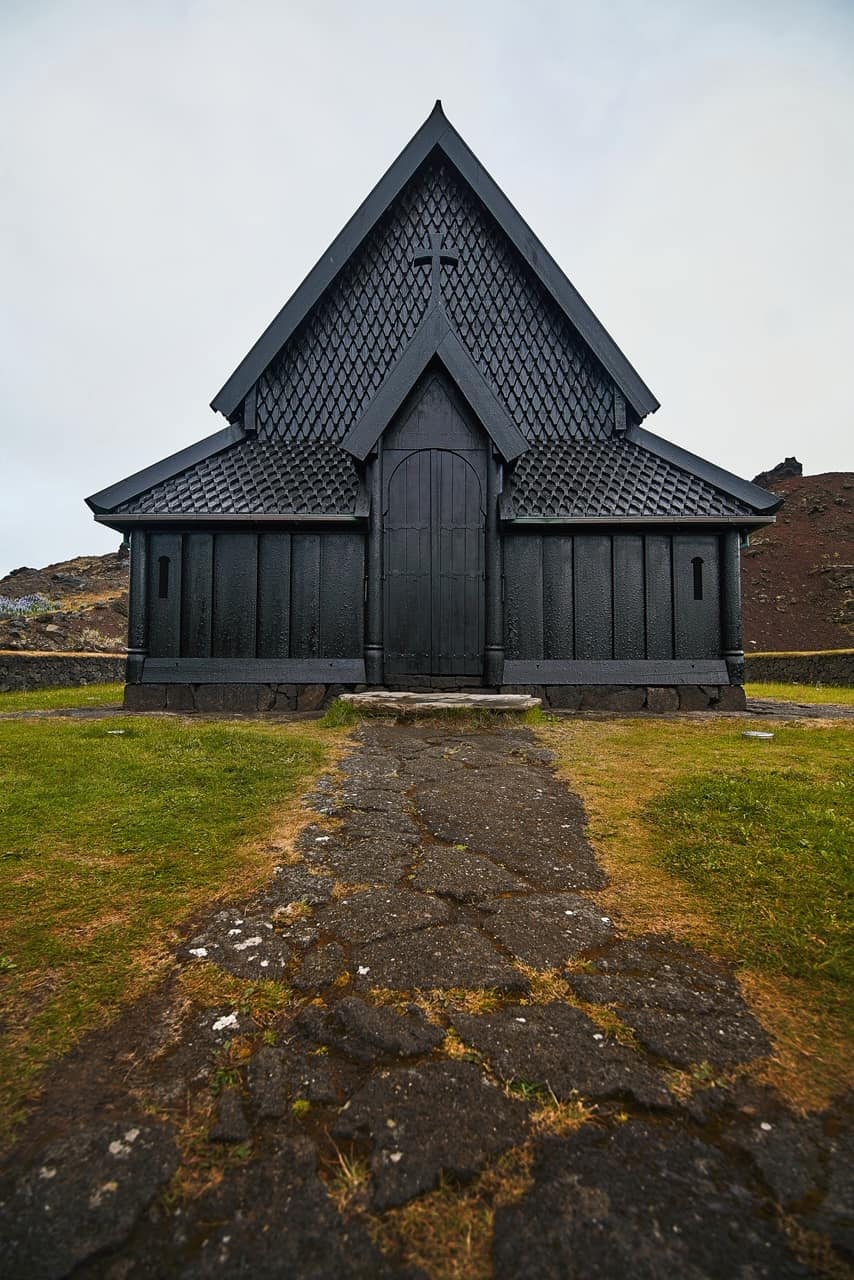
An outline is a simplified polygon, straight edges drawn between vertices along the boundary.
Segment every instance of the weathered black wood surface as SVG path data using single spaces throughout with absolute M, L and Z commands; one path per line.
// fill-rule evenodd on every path
M 534 661 L 506 660 L 504 666 L 504 682 L 508 685 L 636 685 L 659 686 L 708 684 L 723 685 L 729 683 L 726 663 L 722 659 L 689 661 L 613 660 L 604 661 L 544 660 Z
M 145 664 L 142 682 L 159 684 L 172 683 L 194 684 L 199 683 L 221 684 L 228 683 L 310 683 L 359 684 L 365 682 L 365 667 L 362 659 L 285 659 L 279 660 L 248 658 L 210 659 L 173 658 L 148 658 Z
M 504 549 L 506 658 L 510 661 L 640 661 L 682 659 L 718 659 L 721 655 L 721 616 L 720 541 L 726 534 L 589 532 L 506 532 Z M 703 599 L 695 599 L 695 561 L 702 560 Z M 734 651 L 738 646 L 737 629 L 731 627 Z
M 485 599 L 485 437 L 444 376 L 433 372 L 421 384 L 387 434 L 383 450 L 385 504 L 384 517 L 384 564 L 385 672 L 388 677 L 443 675 L 476 676 L 483 671 Z
M 133 607 L 147 618 L 147 628 L 136 626 L 150 658 L 220 659 L 290 659 L 345 658 L 363 661 L 364 537 L 362 530 L 329 529 L 325 531 L 234 529 L 219 531 L 152 532 L 148 535 L 145 601 Z M 168 562 L 166 595 L 161 595 L 163 561 Z

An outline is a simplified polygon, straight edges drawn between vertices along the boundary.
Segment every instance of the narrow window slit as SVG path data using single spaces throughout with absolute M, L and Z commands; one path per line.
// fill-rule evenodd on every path
M 703 560 L 700 556 L 692 558 L 693 580 L 693 597 L 695 601 L 701 601 L 703 597 Z
M 169 590 L 170 557 L 161 555 L 158 559 L 158 598 L 163 599 L 168 598 Z

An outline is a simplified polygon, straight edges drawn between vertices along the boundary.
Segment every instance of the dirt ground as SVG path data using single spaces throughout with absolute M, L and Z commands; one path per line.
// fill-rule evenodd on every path
M 742 555 L 742 587 L 744 618 L 744 648 L 749 652 L 850 648 L 854 643 L 854 515 L 852 509 L 854 474 L 848 472 L 789 478 L 775 483 L 772 490 L 784 497 L 784 505 L 777 514 L 777 524 L 751 533 L 750 546 Z
M 128 556 L 117 552 L 102 556 L 82 557 L 36 569 L 24 567 L 14 570 L 0 581 L 0 595 L 16 599 L 38 593 L 57 605 L 47 612 L 24 618 L 0 618 L 0 650 L 70 651 L 75 652 L 121 651 L 127 642 L 128 582 Z
M 824 1114 L 798 1115 L 774 1091 L 751 1082 L 751 1070 L 773 1047 L 728 966 L 663 934 L 633 935 L 597 903 L 606 879 L 587 840 L 582 803 L 553 772 L 551 755 L 524 729 L 479 730 L 380 723 L 363 725 L 338 777 L 321 780 L 310 800 L 317 815 L 260 893 L 196 919 L 179 949 L 171 978 L 57 1065 L 2 1172 L 0 1228 L 8 1277 L 282 1277 L 563 1277 L 612 1276 L 770 1279 L 847 1274 L 854 1247 L 851 1100 L 839 1099 Z

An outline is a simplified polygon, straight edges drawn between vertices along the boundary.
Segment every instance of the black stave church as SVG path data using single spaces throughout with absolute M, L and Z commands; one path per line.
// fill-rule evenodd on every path
M 345 688 L 531 690 L 555 706 L 665 709 L 739 706 L 743 700 L 739 573 L 740 544 L 750 529 L 773 521 L 777 497 L 661 439 L 641 425 L 659 404 L 627 359 L 447 119 L 439 104 L 212 401 L 227 424 L 211 436 L 87 499 L 98 521 L 130 535 L 131 571 L 126 706 L 239 710 L 314 708 Z

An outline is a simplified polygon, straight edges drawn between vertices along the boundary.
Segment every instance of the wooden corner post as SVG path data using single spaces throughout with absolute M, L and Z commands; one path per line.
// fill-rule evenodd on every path
M 367 482 L 370 499 L 370 512 L 366 554 L 366 621 L 364 650 L 366 682 L 369 686 L 383 685 L 384 677 L 383 602 L 383 530 L 382 507 L 382 445 L 380 441 L 367 461 Z
M 726 663 L 730 684 L 739 685 L 744 684 L 745 668 L 742 638 L 740 569 L 740 549 L 741 533 L 735 529 L 730 529 L 721 535 L 721 626 L 722 656 Z
M 130 565 L 126 678 L 128 685 L 141 683 L 148 642 L 148 535 L 145 529 L 137 529 L 130 534 Z
M 503 633 L 502 569 L 502 552 L 498 513 L 498 504 L 501 487 L 502 461 L 490 443 L 487 452 L 487 503 L 485 533 L 485 559 L 486 579 L 484 681 L 485 685 L 499 687 L 503 682 L 504 656 Z

